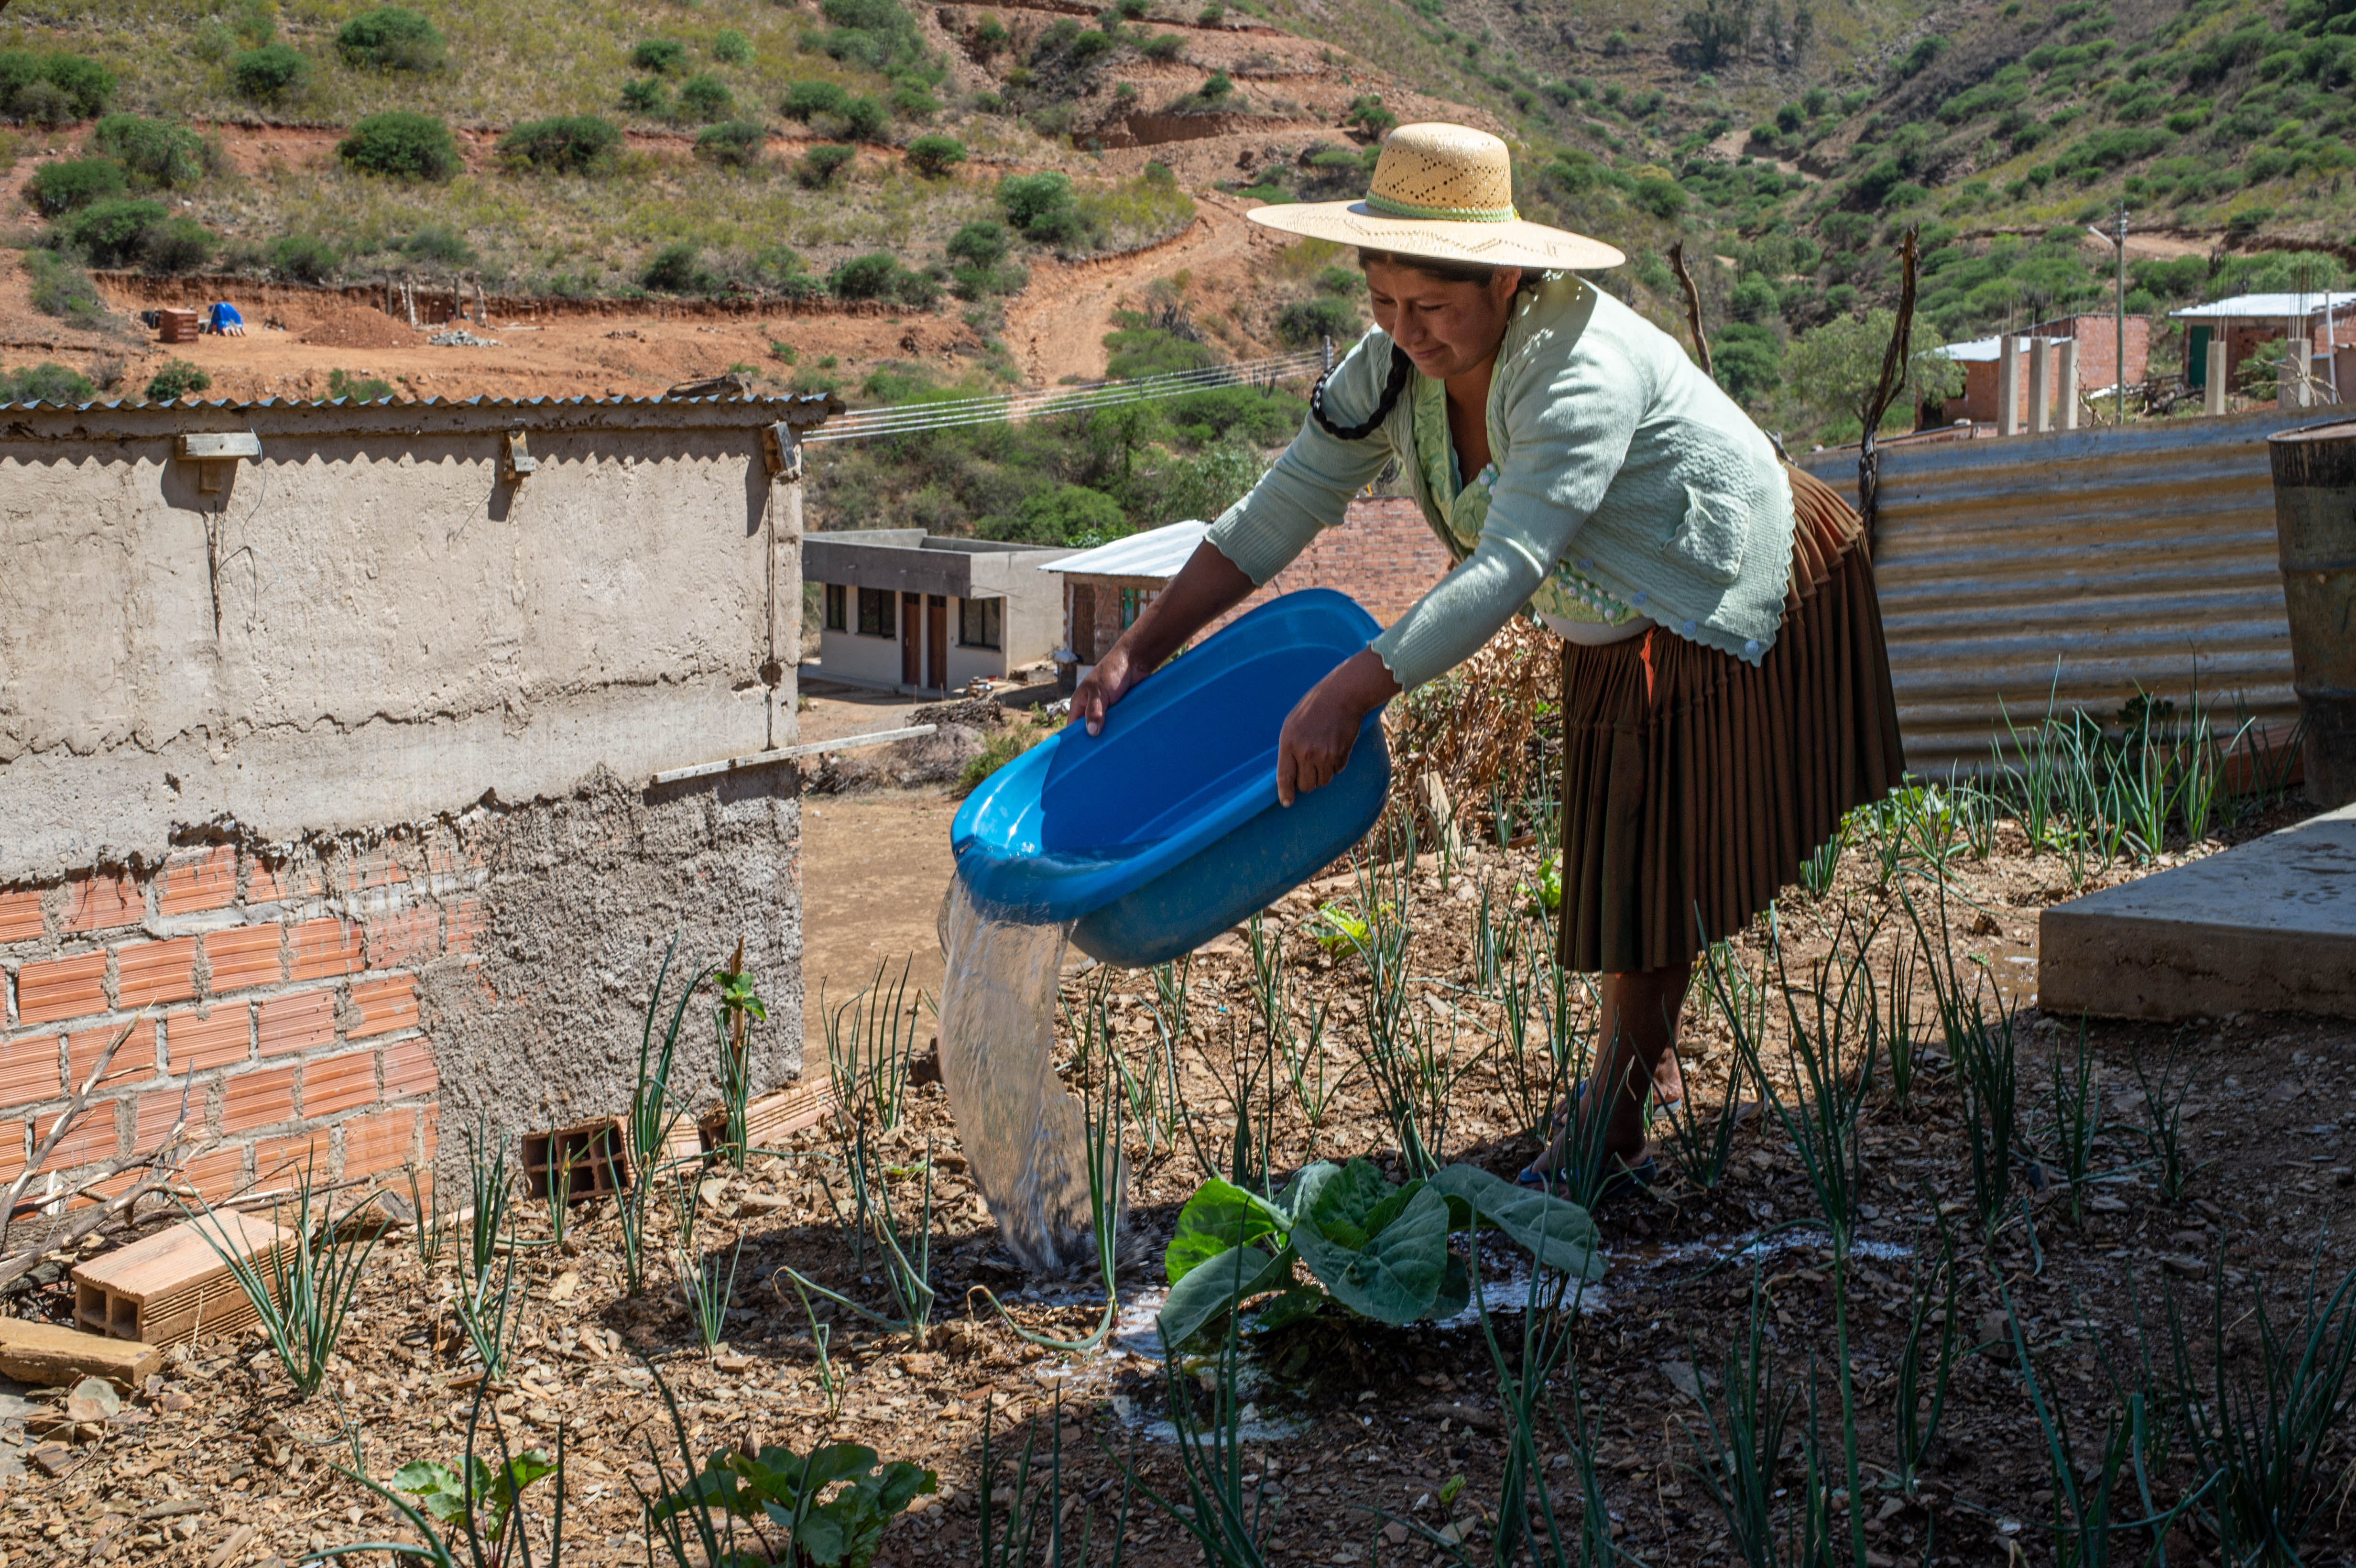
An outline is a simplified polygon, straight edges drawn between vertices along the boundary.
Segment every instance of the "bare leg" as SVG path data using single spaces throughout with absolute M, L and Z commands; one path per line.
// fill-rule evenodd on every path
M 1601 1054 L 1589 1081 L 1609 1097 L 1606 1151 L 1630 1166 L 1641 1162 L 1646 1151 L 1642 1106 L 1648 1088 L 1668 1097 L 1682 1091 L 1674 1049 L 1677 1021 L 1692 972 L 1688 964 L 1653 971 L 1604 976 L 1601 986 L 1601 1004 L 1597 1028 Z M 1571 1129 L 1567 1121 L 1533 1168 L 1542 1172 L 1553 1172 L 1564 1158 Z

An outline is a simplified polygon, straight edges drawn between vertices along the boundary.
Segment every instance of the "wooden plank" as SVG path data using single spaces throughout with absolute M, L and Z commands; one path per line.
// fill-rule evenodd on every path
M 0 1319 L 0 1373 L 26 1383 L 40 1386 L 59 1386 L 86 1376 L 102 1377 L 129 1386 L 162 1368 L 162 1354 L 157 1348 L 44 1323 L 17 1319 Z
M 297 1240 L 294 1233 L 260 1218 L 235 1211 L 218 1211 L 200 1220 L 191 1220 L 75 1266 L 75 1320 L 91 1331 L 155 1345 L 166 1345 L 192 1339 L 199 1332 L 234 1331 L 259 1320 L 252 1303 L 213 1243 L 217 1241 L 271 1278 L 273 1255 L 290 1257 Z

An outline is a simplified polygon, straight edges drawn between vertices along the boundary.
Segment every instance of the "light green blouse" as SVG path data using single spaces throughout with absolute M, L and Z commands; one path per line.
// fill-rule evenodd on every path
M 1788 480 L 1769 440 L 1676 342 L 1618 301 L 1570 275 L 1557 275 L 1519 297 L 1500 348 L 1485 412 L 1495 474 L 1467 486 L 1452 484 L 1443 390 L 1418 375 L 1380 427 L 1364 441 L 1342 441 L 1310 421 L 1253 491 L 1219 518 L 1206 539 L 1258 585 L 1291 561 L 1322 529 L 1342 523 L 1348 501 L 1397 456 L 1429 520 L 1460 563 L 1371 645 L 1403 688 L 1416 688 L 1471 656 L 1526 603 L 1558 619 L 1613 622 L 1642 614 L 1676 635 L 1758 664 L 1780 626 L 1794 526 Z M 1367 334 L 1328 379 L 1324 404 L 1337 425 L 1363 421 L 1376 408 L 1390 361 L 1390 339 L 1377 329 Z

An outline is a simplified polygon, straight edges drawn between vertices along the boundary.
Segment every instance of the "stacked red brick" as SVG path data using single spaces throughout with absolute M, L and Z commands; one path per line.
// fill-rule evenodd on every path
M 1230 619 L 1277 595 L 1312 587 L 1331 588 L 1349 595 L 1386 626 L 1398 618 L 1450 570 L 1452 561 L 1413 499 L 1406 497 L 1359 498 L 1350 503 L 1343 525 L 1323 531 L 1299 558 L 1226 618 Z
M 186 1180 L 212 1199 L 257 1182 L 275 1186 L 315 1153 L 318 1177 L 355 1178 L 432 1161 L 437 1070 L 419 1025 L 416 978 L 428 964 L 466 961 L 475 940 L 480 866 L 466 864 L 453 845 L 427 842 L 267 859 L 227 844 L 183 850 L 145 871 L 97 873 L 0 891 L 0 972 L 5 972 L 5 1034 L 0 1034 L 0 1183 L 13 1181 L 110 1040 L 134 1026 L 92 1103 L 29 1190 L 41 1193 L 51 1171 L 65 1184 L 121 1156 L 151 1150 L 174 1124 L 188 1083 L 188 1136 L 198 1151 L 182 1167 Z

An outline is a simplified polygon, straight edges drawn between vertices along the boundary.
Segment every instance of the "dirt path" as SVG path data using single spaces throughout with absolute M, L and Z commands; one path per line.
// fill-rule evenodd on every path
M 1258 231 L 1243 215 L 1253 204 L 1198 192 L 1196 224 L 1173 240 L 1119 257 L 1072 264 L 1047 262 L 1033 266 L 1030 286 L 1008 309 L 1007 340 L 1015 347 L 1030 385 L 1049 386 L 1069 378 L 1094 379 L 1105 375 L 1108 357 L 1102 339 L 1111 327 L 1113 314 L 1156 278 L 1167 278 L 1183 270 L 1196 273 L 1244 261 Z
M 913 957 L 908 985 L 937 997 L 945 973 L 934 923 L 952 870 L 948 829 L 958 804 L 939 791 L 889 791 L 868 795 L 805 798 L 802 843 L 804 1019 L 806 1072 L 824 1061 L 820 988 L 830 1008 L 870 982 L 879 964 L 888 963 L 895 976 L 904 960 Z M 927 1015 L 920 1038 L 934 1032 Z

